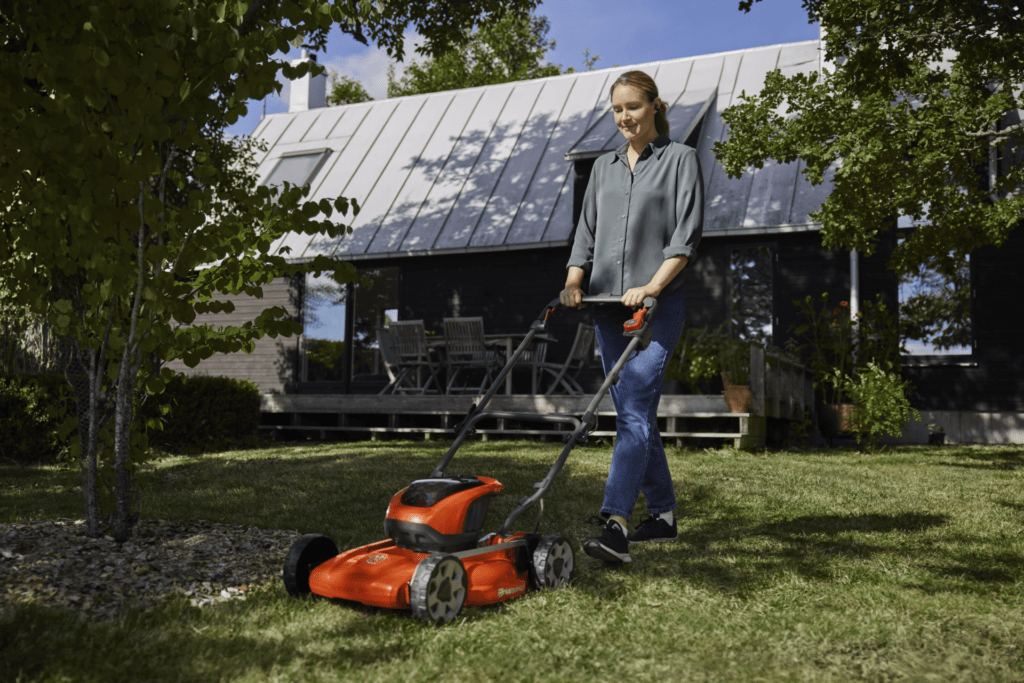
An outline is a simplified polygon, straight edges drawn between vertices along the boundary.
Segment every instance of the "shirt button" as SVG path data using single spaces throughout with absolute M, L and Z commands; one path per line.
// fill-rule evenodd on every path
M 622 215 L 621 218 L 625 219 L 626 217 L 626 215 Z
M 625 241 L 624 240 L 624 238 L 620 237 L 619 240 L 621 242 Z
M 616 263 L 617 264 L 621 264 L 621 260 L 617 260 Z

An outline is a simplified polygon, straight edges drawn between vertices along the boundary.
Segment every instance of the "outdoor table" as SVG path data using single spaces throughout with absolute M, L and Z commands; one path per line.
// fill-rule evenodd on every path
M 485 342 L 489 342 L 497 344 L 504 341 L 505 349 L 505 363 L 511 358 L 517 345 L 529 332 L 516 332 L 514 333 L 486 334 L 484 336 Z M 534 341 L 541 341 L 555 344 L 558 340 L 547 335 L 538 334 L 534 337 Z M 505 380 L 505 395 L 512 395 L 512 374 L 510 371 Z

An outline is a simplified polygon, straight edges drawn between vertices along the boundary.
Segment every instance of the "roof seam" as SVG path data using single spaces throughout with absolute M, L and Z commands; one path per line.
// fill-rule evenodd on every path
M 529 110 L 526 115 L 522 125 L 511 148 L 502 166 L 486 200 L 475 225 L 470 234 L 469 243 L 472 243 L 472 239 L 476 234 L 498 187 L 508 168 L 509 162 L 519 145 L 519 142 L 526 127 L 527 122 L 529 122 L 542 93 L 547 85 L 547 83 L 542 83 Z M 501 243 L 503 244 L 508 233 L 507 229 L 505 234 L 502 238 Z
M 431 133 L 424 142 L 423 147 L 415 158 L 413 165 L 403 181 L 402 184 L 381 220 L 380 224 L 381 228 L 387 220 L 406 185 L 422 159 L 423 153 L 433 139 L 452 104 L 456 100 L 456 95 L 452 95 L 440 116 Z M 405 230 L 398 241 L 399 245 L 404 241 L 415 219 L 419 212 L 419 207 L 415 215 L 409 223 Z M 368 249 L 373 240 L 371 239 L 367 247 Z M 422 112 L 422 107 L 417 116 Z M 421 200 L 420 207 L 424 203 Z M 410 124 L 410 131 L 412 128 L 412 124 Z
M 370 117 L 369 115 L 375 107 L 369 107 L 367 113 L 359 122 L 348 139 L 346 147 L 356 138 L 357 134 L 364 124 Z M 366 154 L 359 161 L 352 173 L 349 179 L 342 188 L 339 188 L 337 196 L 343 197 L 347 188 L 366 159 Z M 386 121 L 381 125 L 369 146 L 367 150 L 372 149 L 384 128 L 398 107 L 396 103 L 391 109 Z M 329 255 L 333 257 L 336 253 L 338 248 L 345 239 L 345 235 L 342 235 Z M 332 167 L 336 166 L 342 156 L 339 152 L 338 159 Z M 313 240 L 307 245 L 306 250 L 312 245 Z M 325 176 L 323 181 L 321 181 L 321 185 L 325 182 L 328 176 Z
M 427 98 L 424 98 L 420 103 L 404 133 L 401 136 L 388 158 L 384 163 L 380 173 L 372 185 L 366 196 L 368 203 L 380 181 L 384 176 L 387 169 L 405 140 L 413 129 L 413 123 L 422 111 Z M 363 251 L 365 252 L 378 234 L 383 223 L 383 215 L 366 242 L 366 245 Z M 396 112 L 401 107 L 401 103 L 395 109 Z M 367 223 L 364 227 L 370 227 L 371 224 Z
M 433 179 L 413 217 L 403 238 L 403 243 L 408 238 L 408 234 L 418 218 L 421 211 L 442 174 L 447 166 L 463 134 L 477 107 L 483 98 L 483 91 L 476 99 L 470 112 L 462 126 L 443 163 Z M 453 97 L 452 102 L 459 96 L 457 94 Z M 443 222 L 441 228 L 443 230 Z
M 480 149 L 469 170 L 464 177 L 458 192 L 453 201 L 452 205 L 431 245 L 432 248 L 444 233 L 445 228 L 454 208 L 458 203 L 466 184 L 476 168 L 489 141 L 490 141 L 498 122 L 508 103 L 516 87 L 513 86 L 508 89 L 508 93 L 489 130 L 486 137 L 482 143 Z
M 570 85 L 568 92 L 566 93 L 554 122 L 549 131 L 544 147 L 541 151 L 537 162 L 534 166 L 533 171 L 516 208 L 515 214 L 512 217 L 502 243 L 506 244 L 508 239 L 511 234 L 517 218 L 533 184 L 535 178 L 549 147 L 560 122 L 567 103 L 577 82 L 575 79 Z M 545 220 L 544 229 L 541 234 L 542 236 L 547 230 L 547 220 Z M 546 83 L 540 94 L 542 94 L 547 85 Z M 537 96 L 539 101 L 540 95 Z

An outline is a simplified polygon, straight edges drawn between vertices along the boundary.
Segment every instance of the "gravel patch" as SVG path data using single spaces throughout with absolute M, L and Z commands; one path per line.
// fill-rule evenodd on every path
M 300 533 L 200 521 L 142 520 L 136 525 L 131 540 L 119 545 L 112 537 L 88 538 L 82 520 L 55 520 L 20 523 L 0 523 L 0 614 L 9 605 L 25 602 L 68 607 L 90 617 L 112 617 L 122 614 L 131 605 L 145 610 L 159 600 L 174 595 L 184 596 L 200 608 L 230 600 L 244 600 L 252 584 L 280 579 L 283 562 L 292 543 L 300 537 Z

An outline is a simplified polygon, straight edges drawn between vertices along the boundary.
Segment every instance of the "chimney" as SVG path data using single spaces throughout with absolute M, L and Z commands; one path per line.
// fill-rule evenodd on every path
M 298 79 L 292 80 L 290 86 L 289 113 L 305 111 L 316 108 L 322 108 L 326 106 L 326 73 L 315 76 L 308 74 Z M 301 58 L 291 62 L 292 67 L 309 61 L 316 62 L 316 55 L 308 55 L 307 49 L 303 48 L 301 52 Z

